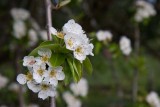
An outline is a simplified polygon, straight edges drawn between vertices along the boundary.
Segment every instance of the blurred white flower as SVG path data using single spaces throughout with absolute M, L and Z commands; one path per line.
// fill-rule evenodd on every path
M 43 40 L 48 40 L 47 35 L 47 31 L 46 30 L 42 30 L 40 31 L 40 35 L 42 39 Z
M 38 37 L 37 33 L 34 29 L 30 29 L 28 33 L 29 37 L 29 44 L 30 46 L 34 46 L 37 42 L 38 41 Z
M 9 106 L 4 105 L 0 105 L 0 107 L 7 107 Z
M 144 20 L 142 19 L 148 18 L 152 16 L 155 16 L 156 15 L 156 11 L 153 6 L 153 5 L 143 0 L 138 0 L 136 1 L 137 11 L 134 17 L 135 21 L 140 22 Z
M 82 104 L 81 101 L 74 96 L 69 92 L 65 92 L 64 94 L 63 92 L 63 98 L 67 104 L 67 107 L 81 107 Z
M 130 54 L 132 50 L 131 46 L 131 42 L 130 39 L 126 38 L 128 37 L 122 36 L 124 37 L 121 37 L 119 44 L 120 44 L 120 48 L 123 54 L 125 55 L 129 55 Z
M 14 21 L 13 28 L 13 33 L 15 37 L 15 38 L 20 39 L 26 35 L 26 27 L 24 22 L 22 21 Z
M 29 18 L 30 17 L 30 13 L 26 10 L 21 8 L 14 8 L 12 9 L 11 10 L 11 14 L 15 21 L 16 20 L 25 20 Z
M 146 97 L 146 101 L 153 107 L 160 107 L 160 100 L 158 94 L 155 92 L 150 92 Z
M 58 80 L 64 80 L 65 76 L 65 75 L 62 70 L 63 68 L 60 66 L 54 68 L 53 67 L 49 67 L 47 71 L 48 72 L 46 78 L 43 80 L 46 81 L 55 86 L 57 86 L 58 82 Z
M 20 89 L 20 85 L 14 82 L 10 84 L 8 88 L 8 89 L 17 93 L 18 93 Z M 23 92 L 26 92 L 26 88 L 24 86 L 22 89 Z
M 5 87 L 7 84 L 9 80 L 7 80 L 9 79 L 5 77 L 0 74 L 0 89 Z
M 74 23 L 76 22 L 72 19 L 68 21 L 63 27 L 63 32 L 66 34 L 74 34 L 77 35 L 85 33 L 84 32 L 82 29 L 82 28 L 78 23 Z
M 70 84 L 70 88 L 76 96 L 80 96 L 85 97 L 88 93 L 88 83 L 86 79 L 82 78 L 78 83 L 74 83 Z
M 42 48 L 38 50 L 38 54 L 39 54 L 42 62 L 48 62 L 51 57 L 52 51 L 50 49 L 44 48 Z
M 103 31 L 104 30 L 99 30 L 96 34 L 97 38 L 99 41 L 103 41 L 108 40 L 106 41 L 111 41 L 113 36 L 111 32 L 107 30 Z

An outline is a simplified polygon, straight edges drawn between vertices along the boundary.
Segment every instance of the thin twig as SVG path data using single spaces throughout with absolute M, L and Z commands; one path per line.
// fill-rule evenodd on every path
M 132 97 L 134 103 L 137 99 L 138 89 L 138 79 L 139 73 L 137 65 L 134 70 L 133 78 L 133 82 L 132 86 L 133 84 L 132 89 Z M 135 51 L 135 56 L 138 57 L 139 56 L 140 42 L 140 34 L 139 27 L 137 24 L 135 27 L 135 47 L 134 45 Z
M 52 5 L 50 0 L 45 0 L 46 8 L 46 14 L 47 28 L 47 36 L 48 40 L 51 40 L 51 34 L 50 27 L 52 27 Z M 53 97 L 52 96 L 51 101 L 50 107 L 56 107 L 55 98 Z
M 52 16 L 51 11 L 52 7 L 51 9 L 51 4 L 50 0 L 45 0 L 46 8 L 46 14 L 47 28 L 47 36 L 48 40 L 50 40 L 51 34 L 50 29 L 49 31 L 50 27 L 52 27 Z

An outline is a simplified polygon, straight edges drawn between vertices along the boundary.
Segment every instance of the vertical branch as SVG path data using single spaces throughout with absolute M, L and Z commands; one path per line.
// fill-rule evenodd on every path
M 52 12 L 51 4 L 50 0 L 45 0 L 46 10 L 46 15 L 47 29 L 47 36 L 48 40 L 50 40 L 51 34 L 50 29 L 49 31 L 50 27 L 52 27 L 52 17 L 51 10 Z
M 50 27 L 52 27 L 52 8 L 51 1 L 49 0 L 45 0 L 46 10 L 46 15 L 47 29 L 47 37 L 49 41 L 51 38 L 51 34 Z M 54 96 L 52 99 L 51 97 L 51 100 L 50 107 L 56 107 L 55 100 Z
M 137 65 L 134 70 L 133 77 L 133 82 L 132 86 L 133 84 L 132 89 L 132 96 L 133 102 L 135 102 L 137 98 L 138 90 L 138 79 L 139 73 Z M 135 29 L 135 42 L 134 46 L 135 50 L 135 56 L 138 57 L 139 56 L 140 42 L 140 33 L 138 24 L 136 24 Z

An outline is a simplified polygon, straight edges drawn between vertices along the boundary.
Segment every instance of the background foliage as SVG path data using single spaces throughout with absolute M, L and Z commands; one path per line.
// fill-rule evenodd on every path
M 152 2 L 156 9 L 157 15 L 139 24 L 141 35 L 140 42 L 141 40 L 140 56 L 136 59 L 132 54 L 130 58 L 128 58 L 122 55 L 119 55 L 115 58 L 111 58 L 106 52 L 107 48 L 102 49 L 100 53 L 95 55 L 95 57 L 91 57 L 91 62 L 92 60 L 94 70 L 92 75 L 86 75 L 86 73 L 82 74 L 89 80 L 89 84 L 90 88 L 88 97 L 83 100 L 83 107 L 132 107 L 130 106 L 139 107 L 149 107 L 145 100 L 147 93 L 153 90 L 160 93 L 160 83 L 159 79 L 160 71 L 159 73 L 160 65 L 160 37 L 159 39 L 160 33 L 160 1 L 152 0 L 147 0 Z M 53 26 L 60 29 L 62 25 L 72 18 L 82 25 L 84 29 L 88 34 L 91 32 L 95 32 L 100 29 L 109 30 L 113 33 L 113 42 L 119 44 L 119 38 L 123 35 L 127 35 L 131 39 L 132 43 L 132 47 L 134 47 L 135 40 L 134 38 L 135 22 L 133 21 L 133 17 L 136 10 L 134 4 L 135 0 L 72 0 L 70 4 L 60 9 L 53 12 L 52 18 L 53 22 Z M 17 107 L 18 103 L 18 94 L 9 90 L 8 88 L 11 83 L 16 80 L 16 76 L 19 72 L 18 73 L 16 62 L 21 66 L 19 60 L 23 58 L 23 56 L 28 54 L 34 47 L 27 47 L 25 40 L 14 40 L 12 32 L 12 26 L 13 20 L 10 15 L 10 10 L 15 7 L 24 8 L 28 10 L 31 14 L 31 15 L 37 22 L 42 29 L 46 29 L 45 11 L 44 0 L 0 0 L 0 27 L 1 31 L 0 36 L 0 73 L 5 76 L 9 78 L 9 82 L 7 87 L 0 90 L 0 105 L 4 104 L 10 107 Z M 138 65 L 139 73 L 139 77 L 138 84 L 139 88 L 137 101 L 133 104 L 131 95 L 132 89 L 133 71 L 136 64 Z M 42 102 L 36 95 L 29 91 L 28 90 L 25 94 L 26 103 L 37 103 L 43 107 L 47 107 L 49 103 L 49 100 Z M 57 103 L 58 107 L 64 107 L 64 103 L 61 99 L 57 99 Z M 14 43 L 14 52 L 11 48 L 12 43 Z M 93 40 L 96 38 L 94 36 Z

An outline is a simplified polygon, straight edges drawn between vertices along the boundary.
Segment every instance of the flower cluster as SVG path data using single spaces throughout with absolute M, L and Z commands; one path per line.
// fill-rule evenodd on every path
M 160 100 L 158 94 L 155 92 L 151 92 L 147 95 L 146 100 L 152 107 L 160 107 Z
M 52 54 L 51 50 L 46 48 L 42 48 L 38 50 L 38 55 L 40 55 L 36 57 L 30 56 L 25 56 L 23 60 L 23 66 L 26 66 L 28 69 L 28 71 L 26 75 L 24 74 L 19 74 L 17 77 L 17 81 L 21 84 L 27 84 L 28 88 L 33 91 L 33 92 L 38 93 L 38 97 L 44 99 L 45 99 L 49 96 L 52 97 L 56 96 L 55 95 L 56 88 L 58 84 L 58 80 L 64 80 L 65 76 L 65 75 L 62 70 L 63 68 L 60 66 L 55 67 L 51 66 L 49 59 L 51 58 L 51 54 Z
M 107 30 L 103 31 L 104 30 L 99 30 L 96 34 L 97 38 L 99 41 L 103 41 L 108 40 L 106 41 L 111 41 L 113 36 L 111 32 Z
M 81 107 L 82 104 L 79 98 L 77 97 L 79 96 L 83 97 L 87 96 L 88 92 L 88 83 L 86 79 L 82 78 L 78 83 L 72 83 L 70 84 L 70 88 L 73 93 L 73 94 L 67 91 L 68 92 L 63 93 L 63 98 L 67 104 L 68 106 L 69 107 Z
M 151 16 L 157 15 L 156 14 L 156 12 L 152 4 L 149 3 L 143 0 L 137 0 L 136 4 L 137 8 L 138 8 L 134 18 L 136 20 L 134 21 L 140 22 L 144 20 L 142 19 L 149 18 Z
M 132 50 L 131 46 L 131 42 L 130 39 L 126 38 L 128 37 L 122 36 L 119 43 L 120 44 L 120 48 L 123 54 L 125 55 L 129 55 L 130 54 Z
M 63 31 L 61 32 L 57 32 L 57 30 L 55 28 L 51 27 L 50 29 L 52 34 L 57 36 L 58 37 L 62 39 L 64 39 L 65 44 L 67 49 L 73 51 L 74 57 L 80 61 L 82 63 L 85 59 L 87 55 L 91 55 L 93 56 L 94 54 L 92 52 L 94 46 L 90 42 L 83 30 L 81 26 L 79 24 L 75 23 L 76 22 L 72 19 L 68 21 L 63 27 Z

